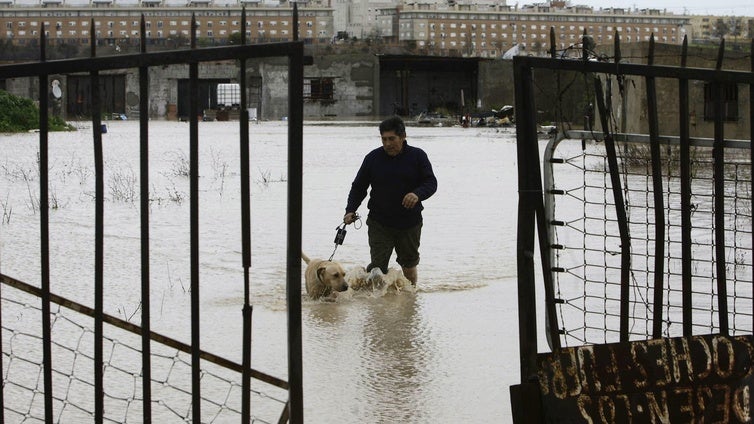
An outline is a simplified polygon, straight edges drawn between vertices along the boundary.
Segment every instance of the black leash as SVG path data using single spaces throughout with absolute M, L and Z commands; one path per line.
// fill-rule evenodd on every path
M 335 246 L 333 251 L 328 261 L 332 261 L 332 260 L 339 245 L 342 245 L 345 238 L 347 232 L 346 227 L 347 223 L 343 222 L 338 226 L 336 228 L 336 235 L 334 240 Z M 354 223 L 358 220 L 360 220 L 360 216 L 357 214 L 355 214 Z M 358 228 L 355 224 L 355 227 L 357 229 L 361 227 L 359 224 Z

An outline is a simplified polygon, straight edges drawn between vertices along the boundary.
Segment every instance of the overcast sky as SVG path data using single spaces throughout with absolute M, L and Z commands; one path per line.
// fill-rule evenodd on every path
M 754 17 L 754 1 L 750 0 L 640 0 L 629 1 L 607 0 L 573 0 L 571 4 L 582 4 L 597 8 L 607 8 L 611 7 L 624 8 L 650 8 L 665 9 L 669 12 L 680 14 L 711 15 L 723 15 L 746 16 Z M 520 5 L 528 3 L 519 1 Z

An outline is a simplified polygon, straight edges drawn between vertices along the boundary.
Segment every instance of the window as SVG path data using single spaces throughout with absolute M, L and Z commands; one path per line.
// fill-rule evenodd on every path
M 334 96 L 334 83 L 332 78 L 312 78 L 304 80 L 303 94 L 304 99 L 313 100 L 333 100 Z
M 734 83 L 723 83 L 721 87 L 721 92 L 723 107 L 723 121 L 738 121 L 738 86 Z M 715 118 L 714 86 L 710 83 L 705 83 L 704 88 L 704 119 L 707 121 L 713 121 Z

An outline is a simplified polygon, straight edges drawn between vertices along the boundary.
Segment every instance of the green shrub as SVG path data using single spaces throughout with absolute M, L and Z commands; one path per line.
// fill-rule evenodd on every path
M 0 132 L 24 132 L 39 128 L 39 109 L 32 100 L 12 95 L 0 89 Z M 50 117 L 48 125 L 50 131 L 68 131 L 76 129 L 67 123 L 59 117 Z

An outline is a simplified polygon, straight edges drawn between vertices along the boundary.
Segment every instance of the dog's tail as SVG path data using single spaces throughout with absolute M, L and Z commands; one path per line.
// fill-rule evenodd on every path
M 310 258 L 307 256 L 302 252 L 301 255 L 302 258 L 305 263 L 308 264 L 310 262 Z

